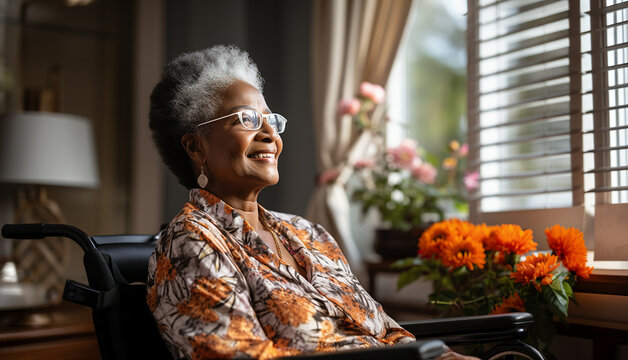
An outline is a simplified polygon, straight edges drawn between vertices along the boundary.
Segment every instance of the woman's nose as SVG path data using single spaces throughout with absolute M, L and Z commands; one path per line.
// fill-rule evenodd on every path
M 263 121 L 262 126 L 258 132 L 258 136 L 262 141 L 273 142 L 279 137 L 279 135 L 275 129 L 270 125 L 266 119 L 263 119 Z

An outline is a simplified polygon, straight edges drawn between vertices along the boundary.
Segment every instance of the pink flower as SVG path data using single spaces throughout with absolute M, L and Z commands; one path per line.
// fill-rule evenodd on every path
M 463 157 L 467 155 L 469 150 L 469 146 L 468 143 L 463 143 L 459 150 L 460 156 L 464 156 Z
M 377 104 L 381 102 L 385 96 L 385 91 L 383 87 L 379 85 L 367 82 L 363 82 L 360 86 L 359 93 L 362 96 L 372 101 Z
M 340 174 L 340 170 L 336 168 L 332 168 L 324 172 L 317 177 L 317 184 L 320 185 L 324 185 L 333 182 Z
M 391 162 L 396 165 L 403 168 L 409 169 L 415 161 L 417 157 L 416 148 L 417 150 L 417 143 L 415 140 L 406 138 L 402 140 L 399 146 L 389 149 L 388 152 L 391 157 Z
M 424 183 L 429 184 L 433 184 L 435 180 L 437 174 L 437 170 L 434 166 L 429 163 L 425 162 L 415 162 L 411 169 L 412 176 L 416 179 Z
M 475 172 L 468 173 L 464 176 L 463 181 L 463 182 L 465 186 L 468 191 L 472 191 L 476 190 L 479 186 L 479 172 L 475 171 Z
M 374 167 L 376 163 L 374 159 L 368 158 L 364 158 L 366 159 L 361 159 L 357 160 L 354 164 L 354 167 L 358 169 L 368 168 L 372 168 Z
M 340 100 L 339 104 L 338 105 L 338 115 L 348 115 L 346 114 L 353 116 L 357 114 L 359 112 L 360 108 L 360 103 L 358 99 L 355 98 L 347 100 L 347 99 Z

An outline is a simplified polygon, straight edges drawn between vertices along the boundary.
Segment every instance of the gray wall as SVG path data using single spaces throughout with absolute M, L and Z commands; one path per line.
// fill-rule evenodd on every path
M 269 106 L 275 111 L 284 115 L 289 120 L 286 132 L 282 135 L 284 146 L 279 165 L 280 183 L 264 190 L 260 196 L 259 202 L 268 209 L 296 214 L 304 215 L 309 197 L 313 190 L 315 173 L 313 129 L 311 122 L 310 75 L 310 27 L 311 1 L 269 0 L 260 1 L 250 0 L 168 0 L 166 12 L 166 58 L 170 59 L 184 52 L 205 48 L 217 44 L 233 44 L 247 51 L 257 64 L 265 80 L 264 95 Z M 169 221 L 178 211 L 187 198 L 187 192 L 171 174 L 167 172 L 165 186 L 166 196 L 164 222 Z

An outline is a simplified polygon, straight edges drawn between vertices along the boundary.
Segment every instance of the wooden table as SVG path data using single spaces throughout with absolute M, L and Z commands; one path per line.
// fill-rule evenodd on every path
M 63 301 L 60 305 L 39 311 L 0 311 L 0 358 L 4 360 L 47 359 L 101 359 L 89 308 Z M 16 320 L 32 315 L 49 319 L 50 324 L 37 327 L 15 324 Z

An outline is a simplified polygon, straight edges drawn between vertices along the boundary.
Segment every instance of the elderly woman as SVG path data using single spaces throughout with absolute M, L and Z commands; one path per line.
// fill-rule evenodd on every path
M 365 291 L 351 271 L 336 242 L 325 229 L 300 217 L 266 210 L 256 201 L 261 190 L 279 181 L 277 165 L 283 146 L 281 136 L 287 121 L 283 116 L 271 111 L 262 94 L 262 79 L 255 65 L 244 52 L 234 47 L 216 46 L 206 50 L 182 55 L 167 65 L 151 96 L 150 124 L 155 142 L 165 163 L 189 191 L 189 200 L 163 232 L 150 260 L 147 301 L 174 358 L 221 358 L 240 357 L 267 358 L 320 351 L 388 345 L 413 341 L 413 337 L 383 312 L 381 306 Z

